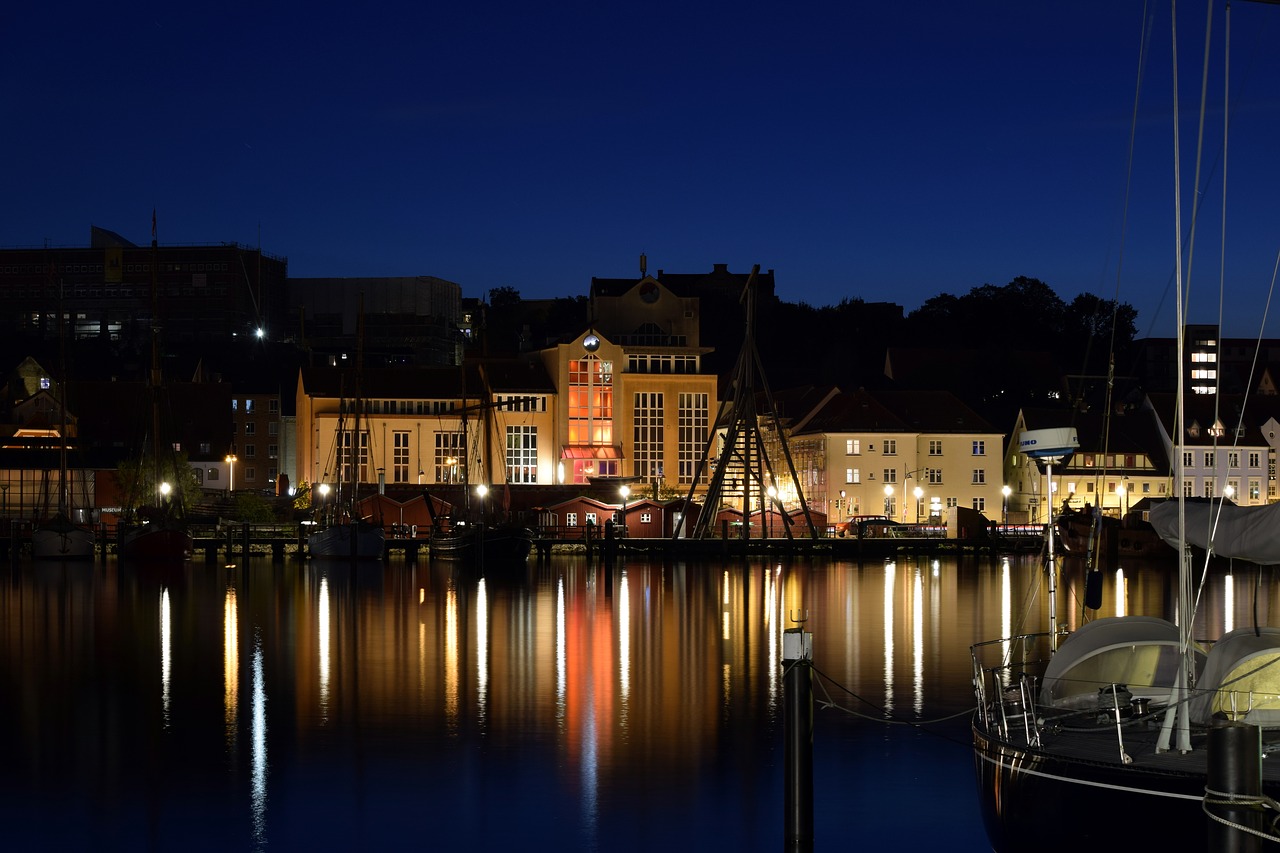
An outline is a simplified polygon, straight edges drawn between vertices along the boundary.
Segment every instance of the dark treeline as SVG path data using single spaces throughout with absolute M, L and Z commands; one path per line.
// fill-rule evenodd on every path
M 1109 356 L 1114 352 L 1117 373 L 1130 370 L 1138 313 L 1129 305 L 1083 293 L 1067 303 L 1042 280 L 1020 276 L 1004 286 L 983 284 L 962 295 L 940 294 L 906 315 L 897 304 L 853 298 L 823 307 L 777 299 L 757 306 L 756 343 L 770 388 L 835 385 L 847 389 L 889 386 L 951 390 L 999 427 L 1008 423 L 1020 406 L 1044 401 L 1047 396 L 1069 394 L 1065 376 L 1107 376 Z M 485 310 L 485 338 L 492 353 L 538 348 L 550 342 L 579 335 L 589 322 L 589 300 L 583 297 L 524 303 L 514 288 L 491 290 Z M 745 326 L 741 301 L 702 300 L 702 344 L 716 349 L 706 366 L 724 375 L 730 373 L 741 348 Z

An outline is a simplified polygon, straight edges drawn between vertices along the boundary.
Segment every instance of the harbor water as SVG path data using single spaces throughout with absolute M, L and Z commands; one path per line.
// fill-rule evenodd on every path
M 384 850 L 463 845 L 469 850 L 548 849 L 595 851 L 678 849 L 778 850 L 783 847 L 785 787 L 783 630 L 799 626 L 812 634 L 814 671 L 813 828 L 815 850 L 890 843 L 899 849 L 988 850 L 977 807 L 969 735 L 973 695 L 969 646 L 979 640 L 1044 628 L 1047 599 L 1039 557 L 901 557 L 872 563 L 757 559 L 665 564 L 627 555 L 609 567 L 562 555 L 512 578 L 474 578 L 425 561 L 363 565 L 263 558 L 167 567 L 16 562 L 0 565 L 0 808 L 6 850 Z M 1169 614 L 1174 566 L 1172 561 L 1106 574 L 1103 612 Z M 1253 618 L 1253 587 L 1218 576 L 1211 583 L 1203 604 L 1217 621 Z M 1069 627 L 1079 621 L 1083 579 L 1066 564 L 1059 593 L 1059 620 Z

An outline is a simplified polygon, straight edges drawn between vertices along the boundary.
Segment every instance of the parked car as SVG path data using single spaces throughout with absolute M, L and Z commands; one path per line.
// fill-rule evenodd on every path
M 836 535 L 841 537 L 848 536 L 863 538 L 891 535 L 886 532 L 887 528 L 903 526 L 899 523 L 883 515 L 853 515 L 835 526 L 834 531 Z

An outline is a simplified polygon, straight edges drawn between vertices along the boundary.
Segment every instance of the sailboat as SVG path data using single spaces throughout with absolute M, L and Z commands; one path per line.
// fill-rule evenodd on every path
M 151 361 L 146 390 L 150 421 L 146 440 L 142 443 L 136 487 L 143 481 L 146 468 L 150 466 L 153 477 L 147 504 L 119 526 L 119 556 L 130 561 L 180 562 L 190 558 L 194 545 L 185 517 L 181 492 L 174 494 L 172 485 L 162 481 L 162 473 L 167 462 L 176 470 L 176 458 L 172 443 L 163 441 L 162 397 L 164 393 L 159 351 L 159 309 L 157 276 L 158 264 L 158 245 L 153 211 L 152 232 L 151 292 Z
M 1177 599 L 1168 618 L 1136 615 L 1095 618 L 1070 633 L 1060 632 L 1056 619 L 1056 558 L 1050 537 L 1047 558 L 1050 630 L 978 643 L 971 648 L 977 707 L 971 726 L 981 814 L 994 851 L 1074 851 L 1119 845 L 1156 850 L 1186 849 L 1261 850 L 1261 841 L 1279 842 L 1280 761 L 1265 758 L 1280 749 L 1280 628 L 1257 624 L 1232 629 L 1213 640 L 1196 627 L 1198 596 L 1192 560 L 1203 559 L 1202 578 L 1214 556 L 1266 566 L 1280 564 L 1280 505 L 1239 508 L 1224 500 L 1194 501 L 1185 495 L 1183 458 L 1188 436 L 1184 401 L 1184 284 L 1180 205 L 1175 205 L 1178 269 L 1178 396 L 1171 447 L 1176 498 L 1153 507 L 1148 518 L 1178 562 Z M 1051 480 L 1053 459 L 1043 459 Z
M 59 448 L 59 465 L 56 508 L 53 514 L 35 523 L 31 535 L 31 554 L 34 559 L 69 560 L 90 559 L 95 555 L 96 535 L 92 526 L 74 521 L 71 516 L 70 479 L 68 464 L 68 420 L 65 389 L 66 369 L 64 320 L 61 308 L 61 287 L 59 289 L 60 376 L 58 382 L 58 406 L 60 413 Z
M 360 301 L 357 337 L 357 364 L 355 373 L 354 428 L 348 432 L 345 428 L 345 417 L 340 419 L 337 432 L 337 457 L 338 488 L 334 508 L 334 517 L 328 519 L 329 523 L 309 535 L 307 541 L 307 553 L 314 558 L 336 558 L 365 561 L 382 559 L 385 551 L 385 532 L 382 526 L 360 515 L 358 499 L 358 489 L 362 459 L 361 411 L 364 403 L 361 390 L 361 377 L 363 370 L 363 300 Z
M 464 386 L 462 408 L 460 412 L 462 428 L 462 472 L 464 509 L 459 517 L 437 518 L 430 494 L 424 490 L 424 499 L 431 518 L 431 530 L 428 547 L 429 559 L 447 561 L 475 570 L 506 571 L 523 567 L 532 549 L 536 531 L 510 518 L 493 519 L 486 499 L 489 489 L 485 483 L 470 486 L 469 462 L 470 438 L 468 434 L 468 410 Z M 486 402 L 478 405 L 487 443 L 491 434 L 491 419 L 495 403 Z M 472 511 L 473 492 L 481 507 L 478 513 Z M 491 390 L 485 381 L 487 396 L 492 397 Z M 487 451 L 484 458 L 491 458 Z

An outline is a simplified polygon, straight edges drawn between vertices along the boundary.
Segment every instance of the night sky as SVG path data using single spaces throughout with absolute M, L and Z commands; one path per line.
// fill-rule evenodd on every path
M 435 275 L 459 283 L 468 297 L 511 286 L 527 298 L 586 294 L 591 277 L 638 275 L 641 252 L 653 271 L 774 269 L 779 298 L 821 306 L 849 298 L 897 302 L 910 312 L 930 297 L 1028 276 L 1044 280 L 1067 301 L 1085 291 L 1137 306 L 1139 334 L 1172 335 L 1175 324 L 1170 4 L 1154 10 L 1129 182 L 1128 159 L 1145 8 L 1141 0 L 872 3 L 272 3 L 44 3 L 16 0 L 0 11 L 4 34 L 0 247 L 85 246 L 93 224 L 146 244 L 155 208 L 161 244 L 241 242 L 287 258 L 294 277 Z M 1191 322 L 1217 321 L 1219 268 L 1226 264 L 1226 334 L 1280 336 L 1276 321 L 1258 325 L 1279 249 L 1280 7 L 1237 1 L 1232 9 L 1230 156 L 1223 158 L 1222 3 L 1217 2 L 1200 182 L 1203 207 L 1196 231 Z M 1206 14 L 1204 2 L 1178 4 L 1184 206 L 1191 203 Z M 1220 258 L 1224 162 L 1228 179 L 1228 256 Z

